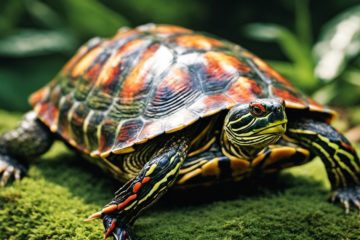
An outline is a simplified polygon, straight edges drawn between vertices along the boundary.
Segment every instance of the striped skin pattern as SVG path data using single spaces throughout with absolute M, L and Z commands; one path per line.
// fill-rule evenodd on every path
M 32 95 L 29 101 L 41 120 L 73 146 L 89 156 L 106 158 L 110 153 L 119 154 L 133 152 L 133 144 L 140 144 L 163 133 L 171 133 L 190 125 L 202 117 L 213 115 L 225 109 L 229 109 L 236 104 L 267 97 L 279 97 L 285 99 L 287 108 L 298 108 L 320 113 L 329 119 L 335 114 L 316 103 L 298 91 L 284 78 L 257 57 L 235 44 L 179 27 L 164 25 L 146 25 L 132 29 L 122 29 L 111 39 L 92 39 L 68 62 L 60 73 L 47 85 Z
M 187 153 L 189 149 L 190 138 L 189 134 L 182 136 L 173 135 L 167 142 L 163 143 L 163 147 L 158 150 L 150 160 L 143 167 L 136 177 L 124 184 L 115 194 L 113 200 L 109 203 L 100 211 L 90 216 L 86 221 L 102 217 L 105 228 L 105 239 L 112 234 L 116 236 L 116 239 L 132 239 L 129 235 L 129 226 L 135 221 L 137 216 L 144 210 L 151 205 L 167 191 L 167 190 L 175 181 L 179 171 L 186 158 Z M 129 237 L 120 238 L 125 235 Z
M 355 150 L 351 145 L 351 144 L 345 137 L 338 133 L 330 126 L 324 123 L 313 120 L 307 120 L 306 122 L 300 121 L 293 123 L 289 123 L 290 127 L 288 134 L 288 137 L 296 139 L 309 149 L 313 149 L 316 154 L 321 157 L 325 165 L 329 179 L 333 189 L 348 187 L 355 184 L 360 184 L 360 161 Z M 332 132 L 332 135 L 327 133 Z
M 253 159 L 249 160 L 238 158 L 224 156 L 221 151 L 220 147 L 216 143 L 212 145 L 210 149 L 193 157 L 187 158 L 180 171 L 177 183 L 179 187 L 211 185 L 219 181 L 225 182 L 228 181 L 236 182 L 257 174 L 264 174 L 277 172 L 282 169 L 290 167 L 304 164 L 312 159 L 309 150 L 297 146 L 291 145 L 287 146 L 288 143 L 284 142 L 280 142 L 276 145 L 271 145 Z
M 224 154 L 229 155 L 236 156 L 237 158 L 250 160 L 256 156 L 259 149 L 262 149 L 277 142 L 285 132 L 287 120 L 284 107 L 284 102 L 273 99 L 270 100 L 260 99 L 255 103 L 253 102 L 248 105 L 242 105 L 231 108 L 224 121 L 224 128 L 223 135 L 221 138 L 223 150 Z M 250 109 L 257 109 L 256 113 Z M 254 134 L 255 132 L 260 133 L 264 134 Z M 269 132 L 274 133 L 278 134 L 269 134 Z M 256 145 L 256 148 L 251 146 Z

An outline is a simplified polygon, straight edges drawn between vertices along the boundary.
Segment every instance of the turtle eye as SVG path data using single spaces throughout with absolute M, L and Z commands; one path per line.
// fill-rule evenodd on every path
M 258 117 L 264 116 L 266 113 L 266 109 L 262 104 L 256 103 L 252 103 L 254 104 L 250 104 L 250 111 L 253 116 Z

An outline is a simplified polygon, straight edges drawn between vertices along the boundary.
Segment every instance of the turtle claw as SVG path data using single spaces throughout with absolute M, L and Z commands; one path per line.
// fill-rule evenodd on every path
M 0 187 L 4 187 L 8 182 L 13 175 L 14 180 L 16 181 L 20 180 L 23 175 L 24 175 L 26 171 L 25 167 L 18 163 L 10 157 L 6 155 L 1 154 L 0 157 Z
M 121 223 L 120 223 L 113 217 L 109 215 L 105 215 L 103 218 L 103 223 L 105 228 L 105 232 L 104 239 L 106 239 L 110 236 L 113 235 L 114 239 L 117 240 L 133 240 L 136 239 L 132 237 L 133 235 L 131 231 L 129 226 L 125 224 Z
M 350 210 L 351 206 L 356 207 L 360 214 L 360 186 L 356 185 L 351 187 L 341 188 L 333 192 L 330 198 L 332 202 L 336 202 L 339 201 L 344 208 L 346 214 L 350 213 Z

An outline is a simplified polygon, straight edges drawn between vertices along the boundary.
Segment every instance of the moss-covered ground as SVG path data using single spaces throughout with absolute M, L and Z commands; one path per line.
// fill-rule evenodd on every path
M 256 182 L 202 189 L 195 189 L 187 191 L 173 190 L 154 206 L 148 210 L 135 223 L 134 230 L 140 239 L 244 239 L 360 239 L 360 215 L 355 211 L 346 216 L 340 207 L 327 202 L 329 187 L 323 166 L 318 159 L 309 164 L 284 171 L 280 175 L 261 179 Z M 0 239 L 101 239 L 103 231 L 101 221 L 83 222 L 84 218 L 98 210 L 111 199 L 119 184 L 68 150 L 60 143 L 56 143 L 49 152 L 31 166 L 27 177 L 0 190 Z M 0 130 L 14 126 L 19 116 L 0 111 Z

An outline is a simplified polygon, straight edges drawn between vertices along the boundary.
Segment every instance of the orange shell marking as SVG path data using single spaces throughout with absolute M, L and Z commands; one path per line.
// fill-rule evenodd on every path
M 134 68 L 129 74 L 123 83 L 123 88 L 121 92 L 121 98 L 123 99 L 124 103 L 131 103 L 134 97 L 146 87 L 146 79 L 148 72 L 148 71 L 151 66 L 147 66 L 147 63 L 157 50 L 159 49 L 160 45 L 156 44 L 154 45 L 153 45 L 148 49 L 146 51 L 143 55 L 140 60 Z
M 152 32 L 163 33 L 171 33 L 169 34 L 178 33 L 189 33 L 193 32 L 189 29 L 184 28 L 182 27 L 170 25 L 157 25 L 152 28 L 151 30 Z
M 211 51 L 204 54 L 206 60 L 207 60 L 208 64 L 208 68 L 217 70 L 218 69 L 222 69 L 226 72 L 230 74 L 234 74 L 235 70 L 237 72 L 246 73 L 251 71 L 251 68 L 247 65 L 242 62 L 241 62 L 235 57 L 225 54 L 226 53 L 216 52 Z
M 176 38 L 176 40 L 177 44 L 183 47 L 188 48 L 202 49 L 209 50 L 212 48 L 216 47 L 220 47 L 224 45 L 219 41 L 212 38 L 209 38 L 205 36 L 199 35 L 183 35 L 185 36 L 180 36 Z
M 256 97 L 252 92 L 251 89 L 252 84 L 254 80 L 250 79 L 246 77 L 239 77 L 230 87 L 228 90 L 227 95 L 231 97 L 235 102 L 241 103 L 245 102 L 249 102 Z
M 72 72 L 71 74 L 73 78 L 76 78 L 84 74 L 89 67 L 93 64 L 94 60 L 98 55 L 102 53 L 103 49 L 102 47 L 98 47 L 93 49 L 76 64 L 72 70 Z

